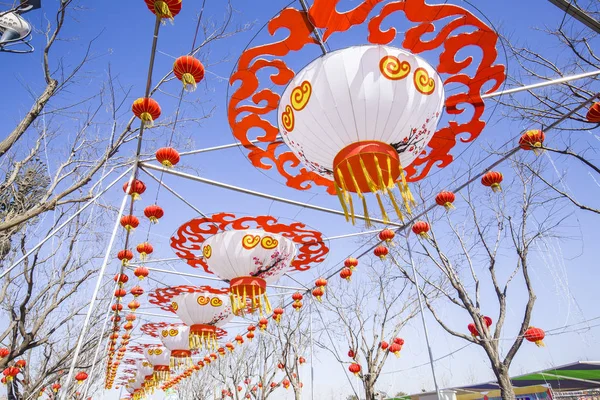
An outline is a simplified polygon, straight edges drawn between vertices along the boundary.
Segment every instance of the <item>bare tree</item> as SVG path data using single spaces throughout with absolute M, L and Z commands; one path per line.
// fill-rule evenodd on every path
M 564 115 L 587 101 L 587 105 L 571 115 L 566 123 L 562 123 L 551 133 L 542 147 L 551 156 L 560 161 L 574 161 L 573 165 L 588 171 L 591 185 L 600 183 L 600 160 L 597 149 L 597 139 L 591 130 L 598 128 L 599 124 L 587 120 L 586 113 L 593 103 L 600 101 L 600 75 L 595 75 L 590 77 L 548 86 L 542 89 L 529 90 L 525 95 L 513 94 L 499 99 L 504 108 L 503 116 L 521 122 L 535 130 L 562 119 Z M 519 68 L 511 68 L 512 74 L 508 80 L 518 86 L 560 78 L 582 73 L 600 70 L 600 57 L 597 33 L 565 13 L 557 26 L 545 26 L 539 30 L 545 35 L 545 46 L 535 46 L 524 39 L 511 37 L 507 38 L 510 60 L 516 63 Z M 538 171 L 530 171 L 537 174 L 555 193 L 568 199 L 572 204 L 581 209 L 600 215 L 600 210 L 597 206 L 580 201 L 567 189 L 563 179 L 553 179 Z M 600 19 L 600 4 L 594 0 L 579 0 L 571 2 L 596 20 Z
M 514 399 L 515 395 L 511 384 L 509 372 L 512 361 L 522 345 L 525 333 L 530 325 L 536 297 L 530 271 L 533 262 L 532 250 L 545 239 L 554 234 L 554 229 L 567 217 L 559 200 L 524 167 L 522 159 L 512 163 L 514 174 L 512 181 L 505 180 L 502 194 L 494 193 L 489 189 L 479 185 L 469 186 L 465 194 L 456 203 L 457 210 L 447 213 L 441 209 L 427 215 L 427 220 L 431 228 L 427 237 L 421 238 L 410 260 L 410 249 L 403 245 L 393 249 L 391 253 L 393 260 L 405 278 L 415 284 L 410 266 L 412 262 L 418 267 L 420 287 L 426 306 L 440 326 L 449 333 L 481 347 L 489 359 L 491 368 L 497 379 L 503 399 Z M 452 322 L 438 312 L 440 304 L 431 297 L 433 292 L 467 316 L 472 322 L 472 335 L 468 333 L 466 323 L 463 329 L 454 327 Z M 524 304 L 518 304 L 518 300 L 511 300 L 511 310 L 520 308 L 522 312 L 516 332 L 506 332 L 504 328 L 506 324 L 509 286 L 512 298 L 521 296 L 525 298 Z M 496 304 L 481 301 L 482 291 L 495 294 Z M 539 171 L 543 164 L 539 159 L 528 167 Z M 500 339 L 511 338 L 507 349 L 500 344 Z M 489 316 L 493 316 L 496 321 L 488 320 Z
M 23 89 L 32 95 L 32 105 L 22 117 L 18 109 L 3 111 L 20 117 L 13 129 L 0 140 L 0 265 L 12 263 L 29 251 L 33 244 L 75 213 L 100 190 L 105 178 L 133 163 L 133 153 L 122 154 L 126 144 L 139 138 L 140 124 L 128 111 L 133 97 L 142 97 L 144 93 L 121 82 L 110 66 L 106 64 L 104 78 L 98 79 L 98 68 L 102 55 L 94 51 L 93 37 L 78 58 L 76 50 L 65 53 L 60 47 L 73 40 L 65 36 L 66 27 L 81 12 L 93 12 L 78 7 L 78 0 L 62 0 L 44 5 L 46 14 L 55 14 L 42 29 L 46 39 L 39 76 L 44 78 L 45 85 L 41 92 L 25 85 Z M 86 309 L 88 284 L 98 275 L 95 262 L 107 249 L 101 244 L 106 236 L 104 221 L 115 221 L 115 210 L 100 202 L 83 212 L 51 240 L 23 260 L 0 284 L 0 302 L 3 325 L 0 334 L 0 347 L 8 347 L 10 355 L 0 360 L 0 368 L 23 358 L 31 361 L 18 385 L 18 396 L 27 396 L 60 380 L 59 371 L 68 370 Z M 204 104 L 206 97 L 194 95 L 182 98 L 182 107 L 156 121 L 154 128 L 144 131 L 143 157 L 165 144 L 163 129 L 172 130 L 172 142 L 191 147 L 189 139 L 178 136 L 181 129 L 196 126 L 212 115 L 215 106 Z M 190 47 L 191 53 L 199 56 L 208 70 L 227 59 L 211 57 L 211 47 L 250 27 L 250 25 L 234 26 L 232 6 L 223 4 L 224 16 L 213 17 L 202 12 L 198 15 L 199 33 Z M 113 283 L 110 278 L 102 288 L 98 309 L 94 311 L 76 369 L 84 369 L 90 366 L 89 352 L 94 352 L 103 318 L 112 294 Z M 150 94 L 161 93 L 178 98 L 181 92 L 181 84 L 169 70 L 154 78 Z M 211 89 L 208 83 L 199 90 L 209 94 Z M 95 373 L 104 373 L 99 366 Z
M 357 374 L 362 384 L 366 400 L 376 399 L 376 383 L 390 354 L 390 347 L 395 341 L 401 343 L 399 336 L 402 329 L 418 312 L 418 306 L 416 293 L 409 281 L 399 276 L 389 265 L 390 259 L 373 261 L 365 258 L 358 267 L 353 282 L 347 282 L 341 279 L 331 279 L 326 292 L 326 299 L 322 304 L 329 313 L 323 313 L 323 326 L 317 343 L 320 348 L 328 350 L 346 369 L 351 364 L 358 364 L 361 368 Z M 332 345 L 332 341 L 348 344 L 349 352 L 340 354 Z M 391 350 L 398 350 L 398 343 Z

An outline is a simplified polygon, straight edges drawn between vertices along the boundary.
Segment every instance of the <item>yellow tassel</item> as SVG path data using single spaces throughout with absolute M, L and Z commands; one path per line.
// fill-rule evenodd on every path
M 182 81 L 184 86 L 184 90 L 191 92 L 195 91 L 195 90 L 197 86 L 196 82 L 192 74 L 188 73 L 184 73 L 182 76 Z
M 252 300 L 251 298 L 252 303 L 252 307 L 253 311 L 256 309 L 257 304 L 256 303 L 256 299 L 255 288 L 256 287 L 252 286 Z
M 348 210 L 347 208 L 343 194 L 340 188 L 337 184 L 337 182 L 334 182 L 335 189 L 340 203 L 342 207 L 346 221 L 347 223 L 349 220 Z
M 364 205 L 364 196 L 360 189 L 355 176 L 352 168 L 349 162 L 347 160 L 347 167 L 353 184 L 358 197 L 362 200 Z M 355 218 L 354 207 L 353 205 L 351 196 L 349 196 L 349 200 L 352 211 L 352 224 L 355 224 Z
M 365 226 L 367 227 L 371 227 L 372 225 L 369 215 L 367 206 L 366 199 L 363 195 L 362 198 L 363 212 L 365 219 Z
M 391 189 L 395 186 L 394 183 L 392 176 L 391 157 L 387 156 L 386 158 L 387 162 L 388 180 L 387 188 L 390 189 Z
M 164 167 L 168 168 L 172 168 L 173 166 L 173 165 L 169 160 L 165 160 L 161 163 Z
M 346 193 L 346 199 L 348 202 L 350 209 L 351 221 L 354 226 L 355 223 L 355 214 L 353 202 L 352 197 L 349 193 Z
M 246 308 L 247 300 L 247 295 L 246 288 L 244 285 L 243 290 L 243 294 L 242 301 L 240 305 L 241 310 L 240 310 L 243 315 L 244 313 Z
M 364 163 L 362 159 L 359 155 L 359 159 L 362 171 L 366 180 L 370 190 L 372 193 L 376 193 L 378 189 L 377 190 L 377 186 L 375 183 L 368 172 Z
M 153 119 L 150 113 L 146 112 L 143 112 L 140 116 L 140 118 L 144 126 L 144 127 L 149 128 L 153 126 Z
M 264 297 L 264 298 L 266 310 L 267 313 L 270 314 L 272 313 L 272 308 L 269 299 L 265 292 Z
M 390 188 L 386 188 L 387 193 L 393 206 L 396 213 L 400 221 L 404 222 L 404 216 L 396 200 L 392 190 Z
M 230 292 L 230 302 L 232 306 L 232 310 L 234 314 L 237 313 L 237 298 L 235 298 L 233 293 Z
M 375 192 L 376 197 L 382 214 L 382 216 L 384 223 L 389 223 L 389 219 L 388 217 L 385 209 L 379 192 Z

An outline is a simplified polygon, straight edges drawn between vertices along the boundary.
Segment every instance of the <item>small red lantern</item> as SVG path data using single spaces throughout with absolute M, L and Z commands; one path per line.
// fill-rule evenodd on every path
M 283 308 L 278 307 L 273 310 L 273 316 L 272 318 L 277 322 L 275 323 L 279 323 L 284 312 Z
M 136 298 L 144 293 L 144 289 L 142 287 L 138 286 L 134 286 L 131 290 L 130 293 Z
M 123 228 L 130 232 L 132 231 L 139 226 L 139 220 L 136 216 L 132 215 L 126 215 L 122 217 L 121 218 L 120 223 Z
M 128 303 L 128 308 L 133 312 L 134 312 L 140 307 L 140 303 L 138 301 L 134 300 L 132 300 L 132 301 Z
M 121 288 L 117 288 L 114 293 L 114 297 L 115 297 L 120 300 L 121 299 L 128 293 L 123 289 Z
M 491 187 L 493 192 L 499 192 L 502 190 L 500 185 L 503 180 L 503 176 L 502 173 L 495 171 L 489 171 L 482 176 L 481 182 L 484 186 Z
M 152 127 L 155 120 L 159 118 L 161 114 L 161 109 L 159 104 L 154 99 L 150 98 L 140 98 L 135 100 L 132 106 L 132 110 L 136 117 L 138 117 L 142 122 L 143 126 L 148 127 Z
M 156 150 L 156 158 L 161 164 L 167 168 L 171 168 L 176 165 L 180 161 L 180 157 L 178 152 L 174 148 L 170 147 L 164 147 Z
M 243 344 L 244 341 L 242 336 L 241 335 L 237 335 L 235 338 L 235 340 L 238 344 L 239 345 Z
M 468 326 L 468 329 L 473 337 L 479 337 L 481 336 L 474 323 L 470 323 Z M 491 318 L 487 316 L 483 316 L 482 318 L 482 322 L 489 328 L 492 324 L 493 322 Z
M 389 252 L 388 248 L 386 246 L 380 245 L 374 249 L 374 255 L 378 257 L 382 260 L 384 260 L 388 254 Z
M 380 345 L 380 346 L 382 350 L 386 350 L 389 346 L 389 345 L 386 341 L 382 341 Z
M 120 287 L 124 284 L 128 282 L 128 276 L 125 274 L 116 274 L 114 278 L 112 279 L 116 282 L 117 282 Z
M 418 221 L 413 224 L 412 229 L 413 233 L 414 233 L 418 235 L 422 238 L 429 238 L 428 233 L 430 229 L 429 223 L 428 223 L 424 221 Z
M 356 355 L 354 350 L 353 349 L 349 349 L 348 354 L 347 352 L 348 356 L 348 357 L 353 358 L 351 359 L 355 358 Z
M 284 380 L 283 378 L 282 384 L 285 389 L 288 389 L 290 385 L 290 381 L 286 378 Z
M 250 325 L 247 327 L 247 331 L 252 332 L 256 330 L 256 327 L 254 325 Z
M 27 364 L 26 361 L 21 359 L 22 360 L 18 360 L 15 362 L 15 366 L 20 369 L 24 369 Z
M 82 371 L 78 373 L 77 373 L 75 377 L 76 381 L 77 379 L 78 384 L 82 384 L 88 377 L 88 375 L 86 372 Z
M 112 304 L 111 308 L 112 310 L 113 311 L 118 313 L 118 312 L 122 311 L 123 307 L 122 304 L 118 303 L 114 303 L 116 304 Z
M 543 131 L 539 130 L 529 130 L 522 135 L 519 140 L 519 147 L 524 150 L 533 150 L 535 154 L 540 154 L 540 149 L 545 139 L 545 135 Z
M 354 375 L 358 376 L 359 372 L 360 374 L 361 369 L 360 365 L 356 363 L 351 363 L 349 367 L 349 371 L 353 373 Z
M 11 382 L 20 372 L 19 368 L 15 367 L 8 367 L 3 370 L 4 379 L 5 377 L 6 379 L 6 381 Z
M 59 389 L 60 391 L 61 385 L 58 383 L 54 383 L 51 387 L 54 393 L 58 392 Z
M 306 362 L 305 358 L 301 356 L 302 357 L 299 357 L 298 361 L 300 365 L 304 364 Z
M 123 327 L 126 331 L 131 331 L 133 328 L 133 323 L 129 321 L 125 323 Z
M 132 322 L 136 320 L 136 316 L 133 314 L 129 314 L 126 316 L 126 320 Z
M 173 68 L 174 75 L 183 83 L 185 91 L 193 91 L 196 89 L 197 83 L 201 82 L 205 74 L 205 70 L 203 65 L 199 60 L 192 56 L 180 56 L 175 62 Z
M 525 332 L 524 337 L 525 335 L 525 339 L 536 344 L 539 348 L 544 346 L 543 340 L 545 337 L 545 333 L 542 329 L 534 327 L 529 327 Z
M 398 345 L 403 346 L 405 342 L 404 339 L 396 337 L 396 338 L 393 339 L 393 343 L 398 344 Z
M 449 191 L 443 191 L 439 193 L 436 196 L 435 200 L 437 204 L 444 207 L 448 211 L 454 208 L 453 203 L 455 200 L 455 194 Z
M 228 342 L 227 344 L 226 342 L 226 348 L 231 352 L 235 351 L 234 350 L 234 345 L 232 343 Z
M 315 286 L 323 289 L 324 292 L 326 285 L 327 287 L 327 280 L 321 277 L 322 278 L 318 278 L 315 282 Z
M 265 318 L 261 318 L 259 321 L 259 329 L 262 331 L 266 330 L 266 329 L 268 325 L 268 320 Z
M 303 300 L 303 296 L 300 292 L 296 292 L 292 295 L 292 299 L 295 301 L 299 301 Z
M 300 301 L 297 301 L 292 304 L 292 306 L 295 310 L 299 312 L 303 305 L 304 304 Z
M 122 263 L 123 266 L 128 265 L 129 261 L 133 260 L 133 252 L 129 250 L 125 249 L 119 251 L 117 257 Z
M 382 241 L 384 241 L 389 244 L 395 236 L 395 232 L 389 229 L 383 229 L 379 234 L 379 239 Z
M 354 270 L 359 263 L 358 259 L 352 257 L 348 257 L 344 262 L 345 267 L 350 269 L 353 270 Z
M 388 350 L 389 352 L 394 354 L 398 357 L 400 356 L 400 352 L 402 348 L 402 346 L 396 343 L 392 343 L 388 348 Z
M 600 123 L 600 102 L 595 102 L 590 108 L 587 113 L 586 118 L 589 122 L 594 123 Z
M 312 290 L 312 295 L 320 302 L 322 301 L 322 297 L 324 294 L 324 292 L 322 288 L 318 287 Z
M 123 191 L 128 194 L 131 195 L 133 200 L 139 200 L 141 195 L 145 192 L 146 188 L 145 184 L 140 180 L 134 179 L 131 184 L 131 185 L 128 191 L 128 186 L 129 182 L 125 182 L 123 186 Z
M 10 350 L 8 348 L 4 347 L 2 348 L 0 348 L 0 358 L 4 358 L 8 356 L 10 354 Z
M 145 216 L 149 219 L 151 223 L 158 223 L 158 220 L 164 216 L 164 212 L 162 208 L 159 206 L 155 204 L 156 205 L 152 205 L 145 207 L 144 212 Z
M 146 242 L 143 242 L 136 247 L 136 249 L 140 255 L 141 260 L 145 260 L 147 256 L 153 252 L 153 247 L 150 243 Z
M 339 274 L 342 279 L 346 279 L 348 281 L 352 280 L 351 279 L 352 274 L 352 270 L 349 268 L 344 267 L 340 272 L 340 274 Z
M 134 270 L 134 274 L 139 280 L 143 280 L 145 278 L 149 275 L 149 272 L 147 268 L 143 266 L 139 266 Z
M 251 342 L 252 340 L 255 336 L 254 332 L 247 332 L 249 333 L 246 336 Z

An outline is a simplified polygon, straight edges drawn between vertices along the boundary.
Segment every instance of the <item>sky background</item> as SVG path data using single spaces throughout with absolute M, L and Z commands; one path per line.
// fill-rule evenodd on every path
M 94 37 L 93 51 L 96 58 L 87 68 L 75 91 L 65 91 L 57 102 L 68 102 L 70 96 L 90 94 L 106 81 L 108 66 L 120 84 L 132 88 L 127 104 L 143 95 L 154 19 L 141 0 L 130 1 L 82 2 L 83 9 L 66 22 L 64 37 L 74 38 L 55 47 L 69 66 L 80 59 L 89 41 Z M 573 211 L 570 223 L 563 233 L 568 240 L 548 239 L 545 247 L 536 253 L 532 270 L 538 298 L 533 319 L 535 326 L 551 329 L 599 317 L 596 294 L 599 276 L 595 251 L 597 229 L 595 217 Z M 201 104 L 183 104 L 181 118 L 198 116 L 214 109 L 212 116 L 200 124 L 179 124 L 177 146 L 181 149 L 205 148 L 234 142 L 227 120 L 226 107 L 229 76 L 239 55 L 252 39 L 257 43 L 268 35 L 261 27 L 289 1 L 234 1 L 233 26 L 249 28 L 198 54 L 207 67 L 206 79 L 199 90 L 185 98 L 202 99 Z M 272 215 L 303 222 L 328 237 L 361 231 L 365 227 L 349 225 L 340 217 L 274 202 L 166 176 L 163 180 L 206 214 L 223 211 L 239 214 Z M 277 173 L 255 169 L 246 158 L 243 150 L 234 148 L 184 158 L 178 169 L 222 182 L 330 208 L 340 208 L 337 198 L 326 194 L 318 188 L 302 192 L 286 187 Z M 560 22 L 564 15 L 546 0 L 505 0 L 501 2 L 484 1 L 476 3 L 484 16 L 506 35 L 557 60 L 564 55 L 559 47 L 549 42 L 540 29 Z M 5 95 L 0 96 L 0 129 L 8 133 L 30 106 L 32 98 L 24 86 L 29 84 L 34 93 L 44 88 L 40 68 L 42 37 L 37 32 L 32 40 L 37 52 L 23 56 L 0 54 L 0 68 Z M 597 320 L 587 323 L 589 330 L 548 336 L 544 349 L 525 343 L 510 369 L 513 375 L 577 361 L 599 359 Z M 435 363 L 439 385 L 447 387 L 486 381 L 492 378 L 487 359 L 479 347 L 469 346 L 459 351 L 466 343 L 445 333 L 427 316 L 434 357 L 438 358 L 454 353 Z M 415 318 L 401 334 L 406 341 L 401 358 L 390 357 L 376 387 L 391 394 L 401 391 L 410 393 L 433 389 L 421 322 Z M 505 110 L 489 106 L 486 118 L 489 122 L 481 137 L 452 165 L 431 177 L 431 187 L 442 187 L 467 171 L 472 162 L 483 157 L 483 148 L 496 148 L 529 126 L 504 117 Z M 172 25 L 167 23 L 161 30 L 154 77 L 161 77 L 171 68 L 174 58 L 190 50 L 201 1 L 184 0 L 184 9 Z M 157 257 L 174 257 L 167 240 L 179 225 L 197 216 L 194 212 L 163 189 L 158 196 L 167 216 L 149 233 Z M 344 398 L 352 392 L 343 370 L 328 353 L 317 352 L 314 366 L 316 398 Z M 565 176 L 568 188 L 580 201 L 593 203 L 600 188 L 579 165 L 558 163 L 548 174 Z M 326 261 L 311 271 L 293 276 L 306 284 L 337 267 L 349 254 L 357 252 L 364 240 L 353 238 L 329 242 L 331 251 Z M 516 324 L 522 313 L 522 286 L 516 282 L 505 333 L 507 338 L 515 337 Z M 162 106 L 163 118 L 172 118 L 177 105 L 178 82 L 165 85 L 165 91 L 154 96 Z M 167 142 L 170 130 L 158 128 L 149 132 L 143 151 L 149 154 Z M 218 25 L 226 15 L 224 1 L 208 0 L 204 16 Z M 329 43 L 332 49 L 363 43 L 361 35 L 355 32 L 334 36 Z M 468 317 L 448 307 L 442 313 L 457 327 L 468 325 Z M 173 285 L 206 282 L 156 274 L 156 280 Z M 149 178 L 143 178 L 149 190 L 136 212 L 156 197 L 157 185 Z M 122 194 L 118 185 L 101 200 L 105 204 L 118 204 Z M 53 18 L 45 9 L 25 15 L 39 28 L 43 17 Z M 173 262 L 160 267 L 192 272 L 184 262 Z M 303 368 L 306 399 L 311 391 L 307 363 Z M 309 52 L 293 60 L 298 68 L 312 60 Z M 145 220 L 132 240 L 142 242 L 147 228 Z M 47 156 L 51 170 L 61 158 L 59 151 Z M 506 60 L 500 51 L 499 61 L 507 63 L 509 74 L 518 69 L 516 63 Z M 346 0 L 338 9 L 347 11 L 359 2 Z M 134 146 L 123 147 L 119 155 L 127 157 L 134 152 Z M 593 132 L 580 132 L 583 139 L 597 142 Z M 293 398 L 292 394 L 280 388 L 276 398 Z M 547 135 L 550 143 L 565 139 L 552 132 Z M 347 353 L 347 343 L 335 343 L 341 354 Z M 130 117 L 127 105 L 121 110 L 123 123 Z M 115 392 L 98 395 L 94 398 L 118 398 Z M 95 127 L 101 138 L 107 128 L 100 124 Z M 77 122 L 63 126 L 65 136 Z M 283 285 L 298 285 L 289 279 L 281 279 Z M 145 289 L 156 287 L 157 283 L 145 281 Z M 158 312 L 141 301 L 147 312 Z M 473 10 L 470 5 L 456 0 L 457 4 Z M 118 265 L 114 263 L 109 270 L 111 277 Z M 555 157 L 546 154 L 551 163 Z M 237 327 L 229 331 L 235 336 Z M 454 151 L 459 154 L 466 146 Z

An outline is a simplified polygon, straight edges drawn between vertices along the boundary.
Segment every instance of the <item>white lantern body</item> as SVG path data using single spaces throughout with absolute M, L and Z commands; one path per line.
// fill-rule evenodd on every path
M 146 379 L 147 377 L 151 377 L 153 374 L 153 365 L 151 364 L 146 360 L 140 360 L 136 362 L 136 366 L 140 379 Z
M 160 331 L 160 336 L 161 341 L 166 348 L 172 353 L 176 351 L 189 351 L 189 327 L 184 325 L 170 325 Z
M 203 244 L 204 259 L 208 266 L 209 270 L 223 279 L 230 280 L 239 277 L 250 276 L 264 279 L 268 283 L 275 281 L 288 270 L 297 250 L 293 241 L 280 235 L 275 234 L 256 229 L 232 230 L 219 233 L 207 239 Z
M 228 323 L 233 317 L 230 303 L 228 295 L 220 294 L 215 294 L 208 292 L 196 292 L 194 293 L 185 293 L 178 295 L 173 298 L 172 307 L 179 318 L 188 326 L 197 325 L 211 325 L 219 327 Z
M 384 45 L 366 45 L 351 47 L 331 52 L 315 60 L 298 72 L 283 93 L 278 108 L 278 121 L 283 140 L 308 168 L 329 179 L 333 179 L 334 159 L 341 150 L 355 142 L 372 141 L 390 144 L 398 151 L 401 166 L 410 165 L 426 146 L 435 132 L 444 104 L 444 92 L 443 83 L 435 70 L 424 59 L 404 50 Z
M 144 350 L 144 354 L 149 363 L 153 365 L 155 370 L 157 366 L 164 366 L 168 367 L 170 360 L 170 350 L 165 347 L 160 345 L 150 346 Z

